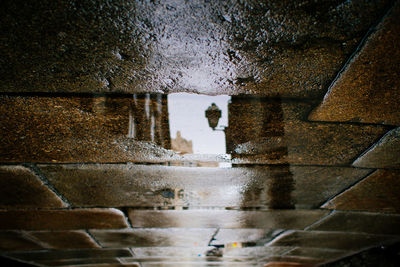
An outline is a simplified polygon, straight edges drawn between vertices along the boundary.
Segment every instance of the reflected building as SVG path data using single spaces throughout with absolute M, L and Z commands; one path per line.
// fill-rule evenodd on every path
M 130 97 L 125 96 L 115 97 L 117 96 L 109 97 L 105 95 L 95 95 L 90 103 L 90 98 L 85 98 L 81 99 L 80 106 L 82 110 L 92 112 L 109 120 L 108 125 L 103 125 L 109 134 L 116 136 L 123 136 L 134 139 L 137 141 L 144 141 L 151 142 L 159 146 L 167 149 L 171 149 L 171 140 L 169 127 L 168 106 L 168 97 L 164 94 L 147 94 L 134 94 Z
M 182 154 L 193 154 L 193 144 L 191 140 L 187 140 L 181 136 L 181 132 L 179 131 L 177 131 L 176 136 L 176 138 L 172 138 L 171 141 L 171 149 Z
M 231 154 L 232 160 L 239 159 L 251 159 L 255 156 L 257 157 L 262 153 L 264 158 L 271 160 L 280 160 L 280 167 L 278 171 L 271 171 L 271 178 L 263 184 L 256 183 L 247 185 L 243 195 L 242 208 L 253 207 L 257 203 L 268 203 L 269 208 L 278 209 L 287 209 L 294 208 L 294 205 L 291 194 L 294 189 L 294 184 L 293 175 L 290 170 L 288 163 L 282 163 L 282 159 L 285 159 L 288 154 L 288 150 L 285 141 L 284 116 L 280 99 L 270 99 L 248 96 L 232 96 L 231 101 L 228 105 L 229 119 L 228 127 L 225 128 L 227 153 Z M 263 144 L 261 148 L 259 144 Z
M 227 108 L 228 118 L 228 126 L 218 128 L 218 123 L 212 124 L 211 129 L 225 132 L 226 153 L 231 155 L 233 168 L 247 168 L 242 162 L 252 161 L 256 158 L 261 158 L 279 162 L 279 168 L 269 165 L 270 169 L 264 167 L 268 172 L 264 181 L 257 178 L 248 181 L 240 188 L 232 189 L 231 195 L 233 205 L 245 209 L 263 208 L 267 207 L 275 209 L 286 208 L 295 208 L 291 193 L 294 189 L 294 181 L 289 165 L 286 160 L 288 153 L 285 138 L 285 123 L 281 100 L 247 96 L 232 96 Z M 193 154 L 193 143 L 189 140 L 190 136 L 182 136 L 179 131 L 173 140 L 170 134 L 170 123 L 168 111 L 168 96 L 163 94 L 135 94 L 131 96 L 111 97 L 100 96 L 84 99 L 81 107 L 98 115 L 107 118 L 102 128 L 103 134 L 117 136 L 134 140 L 152 143 L 156 146 L 167 149 L 172 149 L 181 154 Z M 163 206 L 171 207 L 176 206 L 188 207 L 194 204 L 192 194 L 181 188 L 169 188 L 155 194 L 161 195 L 165 202 Z M 169 165 L 207 167 L 218 167 L 219 162 L 209 161 L 189 161 L 167 163 Z M 220 111 L 211 105 L 211 111 L 216 111 L 217 117 L 221 117 Z M 200 192 L 196 192 L 196 199 L 204 199 Z M 204 119 L 186 116 L 187 120 Z M 253 165 L 248 170 L 252 172 L 258 168 Z
M 163 94 L 150 94 L 134 94 L 133 99 L 130 104 L 129 113 L 129 127 L 127 137 L 142 141 L 147 141 L 152 142 L 164 148 L 169 149 L 171 148 L 171 140 L 169 127 L 168 108 L 168 104 L 167 95 Z

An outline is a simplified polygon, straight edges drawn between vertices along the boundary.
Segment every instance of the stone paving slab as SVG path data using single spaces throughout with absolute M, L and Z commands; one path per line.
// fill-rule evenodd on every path
M 255 257 L 259 258 L 267 256 L 280 256 L 284 254 L 292 248 L 288 247 L 279 247 L 277 246 L 275 247 L 255 246 L 251 247 L 243 247 L 239 248 L 227 247 L 224 248 L 224 257 Z
M 103 247 L 121 248 L 126 247 L 160 247 L 169 246 L 192 247 L 202 247 L 207 246 L 216 229 L 208 228 L 189 229 L 177 228 L 142 228 L 140 229 L 112 230 L 90 230 L 90 232 L 99 243 Z
M 305 121 L 306 117 L 313 105 L 313 102 L 291 101 L 286 100 L 232 96 L 231 100 L 228 106 L 229 120 L 228 126 L 225 130 L 227 143 L 227 151 L 232 154 L 233 163 L 255 163 L 315 165 L 345 165 L 349 164 L 391 128 L 375 125 L 368 125 L 333 123 L 320 123 Z
M 99 266 L 118 266 L 120 262 L 117 258 L 92 258 L 94 259 L 88 258 L 84 258 L 82 259 L 67 259 L 51 260 L 35 261 L 35 263 L 47 266 Z M 109 265 L 109 264 L 113 264 L 114 265 Z
M 288 266 L 292 266 L 295 264 L 297 264 L 293 266 L 302 266 L 301 267 L 307 266 L 309 267 L 318 265 L 324 263 L 324 260 L 310 257 L 290 256 L 283 256 L 279 257 L 267 257 L 263 259 L 260 260 L 260 262 L 272 262 L 276 264 L 278 263 L 282 263 L 284 267 Z M 274 266 L 280 266 L 279 264 L 277 265 L 271 265 Z
M 0 229 L 45 230 L 65 230 L 88 229 L 105 229 L 124 228 L 128 227 L 124 215 L 120 210 L 114 209 L 95 209 L 83 209 L 61 210 L 0 210 Z
M 400 112 L 398 108 L 400 101 L 400 52 L 397 45 L 400 41 L 400 4 L 397 2 L 389 13 L 385 18 L 376 28 L 360 51 L 351 61 L 347 67 L 340 75 L 329 90 L 322 103 L 309 116 L 310 120 L 323 121 L 350 121 L 366 123 L 379 123 L 395 125 L 400 125 Z
M 259 265 L 257 259 L 249 258 L 250 257 L 244 258 L 226 258 L 209 256 L 202 257 L 193 258 L 189 257 L 183 258 L 178 258 L 170 257 L 166 258 L 160 257 L 147 258 L 143 259 L 143 258 L 132 259 L 132 262 L 138 262 L 142 265 L 151 264 L 162 264 L 159 266 L 170 266 L 170 264 L 175 264 L 179 266 L 207 266 L 205 267 L 212 266 L 230 266 L 231 263 L 235 266 L 248 266 L 249 263 L 252 267 L 254 263 Z M 131 263 L 128 258 L 125 264 Z
M 132 257 L 132 253 L 127 249 L 81 249 L 77 250 L 53 250 L 25 252 L 14 252 L 6 254 L 9 257 L 26 261 L 49 261 L 82 259 L 105 259 L 121 257 Z
M 218 233 L 214 237 L 215 240 L 211 241 L 211 245 L 225 245 L 237 243 L 243 243 L 247 244 L 248 243 L 253 244 L 262 245 L 267 242 L 272 238 L 270 232 L 266 230 L 262 229 L 257 229 L 251 228 L 253 229 L 219 229 Z
M 384 136 L 375 144 L 357 159 L 355 161 L 352 165 L 356 167 L 379 168 L 393 168 L 400 169 L 400 128 L 395 128 L 389 132 Z
M 109 264 L 105 263 L 107 264 L 89 264 L 79 265 L 81 267 L 142 267 L 138 264 L 123 264 L 113 263 Z M 63 267 L 76 267 L 77 265 L 66 265 Z
M 250 266 L 250 267 L 254 266 L 259 266 L 259 263 L 253 261 L 247 262 L 236 263 L 228 262 L 219 262 L 211 261 L 202 263 L 202 262 L 185 261 L 181 262 L 165 262 L 159 261 L 161 262 L 154 261 L 156 262 L 145 262 L 141 263 L 141 267 L 189 267 L 193 266 L 200 267 L 223 266 L 231 266 L 235 267 Z
M 0 95 L 0 112 L 4 115 L 0 123 L 2 128 L 1 137 L 0 161 L 7 162 L 122 162 L 134 160 L 150 160 L 154 157 L 167 158 L 174 155 L 173 151 L 168 151 L 149 142 L 150 132 L 140 140 L 128 137 L 130 109 L 135 103 L 134 97 L 130 96 L 115 97 L 87 96 L 12 96 Z M 137 102 L 143 103 L 136 111 L 143 115 L 146 101 L 145 97 L 138 98 Z M 164 118 L 160 117 L 159 124 L 168 123 L 168 118 Z M 144 124 L 144 117 L 140 122 Z
M 126 263 L 134 261 L 141 261 L 145 259 L 149 261 L 156 258 L 169 258 L 169 261 L 176 261 L 180 258 L 188 259 L 189 258 L 198 258 L 198 260 L 203 260 L 207 253 L 209 251 L 214 247 L 206 247 L 134 247 L 132 250 L 135 256 L 132 258 L 121 258 L 121 262 Z M 254 247 L 228 247 L 221 249 L 224 259 L 230 261 L 251 259 L 256 260 L 260 257 L 265 257 L 266 255 L 275 256 L 279 256 L 291 249 L 287 247 L 270 247 L 256 246 Z
M 182 167 L 147 165 L 120 164 L 102 165 L 88 164 L 84 165 L 39 165 L 39 168 L 56 189 L 74 206 L 80 207 L 119 206 L 147 207 L 162 206 L 184 206 L 188 207 L 205 206 L 232 207 L 263 207 L 285 208 L 289 207 L 308 208 L 314 208 L 318 207 L 333 195 L 337 194 L 367 175 L 371 170 L 341 167 L 271 166 L 238 167 L 230 168 L 195 167 Z M 282 180 L 286 182 L 281 188 L 283 193 L 277 190 L 277 185 L 282 183 Z
M 0 39 L 5 40 L 0 51 L 1 64 L 8 67 L 1 69 L 1 92 L 101 92 L 105 93 L 151 91 L 155 92 L 164 91 L 169 92 L 184 91 L 198 93 L 220 94 L 261 93 L 270 95 L 313 96 L 323 93 L 327 84 L 331 81 L 364 34 L 375 21 L 381 17 L 389 1 L 371 2 L 367 1 L 338 3 L 334 1 L 314 2 L 280 1 L 267 2 L 251 1 L 245 5 L 238 1 L 229 2 L 221 1 L 204 2 L 200 1 L 160 3 L 128 1 L 106 6 L 94 1 L 76 5 L 69 2 L 55 3 L 47 1 L 39 5 L 7 3 L 1 15 L 4 27 Z
M 28 236 L 22 232 L 20 231 L 0 231 L 0 251 L 16 251 L 20 250 L 22 251 L 27 250 L 25 251 L 32 250 L 38 250 L 43 249 L 43 245 L 33 240 Z
M 353 210 L 374 212 L 393 213 L 400 213 L 400 170 L 385 170 L 381 169 L 376 171 L 361 181 L 350 188 L 329 201 L 322 206 L 322 208 L 345 210 Z
M 124 264 L 113 263 L 109 264 L 88 264 L 80 265 L 78 266 L 85 267 L 142 267 L 138 264 Z M 66 265 L 63 267 L 75 267 L 78 265 Z
M 395 235 L 400 236 L 400 215 L 383 214 L 379 213 L 357 212 L 349 212 L 335 211 L 320 221 L 310 227 L 311 230 L 326 231 L 359 232 L 372 234 Z
M 347 250 L 333 249 L 307 248 L 309 247 L 296 247 L 288 252 L 285 256 L 291 256 L 308 257 L 326 260 L 331 260 L 345 257 L 352 253 Z
M 170 147 L 156 144 L 168 143 L 169 136 L 161 136 L 159 142 L 151 142 L 151 126 L 141 111 L 142 118 L 136 126 L 149 124 L 148 131 L 144 131 L 142 138 L 129 137 L 130 109 L 136 100 L 131 96 L 110 97 L 90 96 L 13 96 L 1 95 L 0 100 L 0 111 L 5 117 L 0 122 L 0 126 L 3 130 L 0 137 L 0 162 L 103 162 L 161 162 L 182 161 L 186 158 L 168 149 Z M 247 97 L 241 97 L 247 105 L 238 104 L 242 111 L 234 114 L 242 114 L 249 104 L 254 110 L 251 117 L 247 116 L 248 125 L 243 125 L 239 115 L 230 114 L 229 133 L 235 132 L 239 134 L 227 134 L 227 141 L 233 152 L 234 163 L 250 163 L 336 165 L 349 164 L 383 135 L 389 129 L 385 126 L 305 122 L 304 117 L 311 107 L 311 103 L 294 101 L 284 102 L 262 98 L 255 102 Z M 165 133 L 168 128 L 168 116 L 164 99 L 159 104 L 163 107 L 155 125 Z M 265 121 L 267 110 L 279 108 L 282 117 L 272 117 L 270 122 Z M 146 97 L 138 98 L 137 101 L 147 103 Z M 251 133 L 258 133 L 254 139 Z M 257 108 L 260 104 L 265 107 L 261 109 Z M 199 155 L 197 160 L 204 158 Z
M 322 210 L 277 210 L 255 211 L 219 210 L 146 210 L 128 209 L 128 215 L 133 227 L 171 227 L 194 228 L 198 227 L 213 228 L 248 228 L 271 229 L 303 229 L 308 226 L 327 215 L 329 212 Z
M 298 263 L 292 262 L 270 262 L 263 266 L 266 267 L 306 267 L 311 266 L 313 265 L 307 264 Z
M 396 241 L 400 240 L 399 237 L 380 235 L 375 235 L 359 233 L 339 232 L 313 231 L 287 231 L 287 232 L 279 236 L 267 245 L 272 246 L 279 246 L 302 247 L 315 248 L 340 249 L 350 251 L 358 251 L 379 245 L 390 244 Z
M 182 262 L 174 262 L 170 263 L 158 262 L 151 262 L 141 263 L 141 267 L 189 267 L 194 266 L 199 267 L 220 266 L 231 266 L 235 267 L 248 266 L 252 267 L 253 266 L 258 266 L 260 265 L 256 262 L 251 262 L 235 263 L 227 262 L 229 263 L 217 262 L 211 262 L 203 263 L 195 262 L 186 261 Z
M 27 232 L 28 234 L 41 242 L 47 244 L 48 248 L 61 250 L 63 249 L 96 248 L 100 248 L 90 236 L 86 232 L 82 231 L 30 231 L 32 232 Z
M 17 165 L 4 165 L 0 167 L 0 207 L 3 208 L 15 209 L 22 208 L 60 208 L 68 206 L 61 199 L 42 182 L 38 176 L 29 169 L 25 167 Z
M 206 246 L 204 247 L 137 247 L 131 248 L 134 254 L 134 258 L 132 260 L 136 258 L 157 257 L 197 257 L 200 253 L 200 255 L 204 255 L 211 247 Z M 124 263 L 128 258 L 124 259 Z

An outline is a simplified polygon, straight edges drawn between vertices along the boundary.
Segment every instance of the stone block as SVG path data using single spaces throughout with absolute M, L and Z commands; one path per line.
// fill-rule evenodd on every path
M 171 257 L 176 260 L 177 257 L 184 258 L 193 258 L 204 257 L 209 250 L 214 247 L 136 247 L 131 249 L 133 250 L 135 257 L 131 260 L 136 260 L 139 258 L 143 259 L 148 258 L 150 259 L 156 257 L 165 257 L 163 258 Z M 278 256 L 286 252 L 292 248 L 286 247 L 272 247 L 254 246 L 252 247 L 227 247 L 222 249 L 223 257 L 231 259 L 239 258 L 243 258 L 250 259 L 248 258 L 256 259 L 265 255 Z M 130 258 L 125 258 L 121 260 L 124 262 L 128 262 Z
M 89 235 L 84 231 L 38 231 L 32 232 L 27 232 L 33 237 L 37 240 L 48 245 L 47 248 L 50 248 L 59 250 L 68 249 L 91 248 L 100 248 Z
M 189 267 L 194 266 L 199 267 L 220 266 L 226 266 L 239 267 L 244 266 L 255 267 L 260 265 L 256 262 L 255 261 L 247 262 L 224 262 L 208 260 L 210 261 L 206 262 L 208 261 L 198 262 L 194 261 L 172 262 L 155 261 L 151 262 L 142 262 L 141 265 L 143 267 Z
M 373 234 L 392 235 L 400 236 L 400 230 L 398 226 L 400 225 L 400 215 L 382 214 L 378 213 L 358 212 L 349 212 L 335 211 L 320 221 L 310 227 L 311 230 L 326 231 L 342 231 L 357 232 Z
M 39 5 L 30 4 L 6 3 L 1 15 L 8 30 L 2 31 L 1 38 L 4 42 L 0 51 L 1 64 L 7 66 L 0 71 L 2 92 L 66 92 L 109 93 L 159 91 L 172 92 L 183 91 L 195 93 L 201 92 L 211 94 L 230 94 L 257 93 L 271 96 L 310 97 L 323 93 L 327 84 L 331 81 L 371 25 L 381 17 L 389 1 L 367 1 L 338 3 L 334 1 L 315 2 L 309 1 L 300 3 L 287 0 L 266 2 L 252 1 L 244 5 L 239 2 L 188 2 L 184 4 L 172 2 L 167 5 L 154 2 L 123 2 L 108 6 L 95 2 L 87 2 L 78 6 L 67 2 L 57 3 L 46 1 Z
M 131 248 L 135 256 L 133 259 L 141 258 L 166 257 L 194 258 L 200 255 L 204 256 L 207 251 L 210 250 L 210 247 L 207 246 L 203 247 L 137 247 Z M 125 261 L 128 259 L 122 259 Z
M 384 19 L 374 30 L 358 53 L 351 61 L 333 84 L 321 104 L 310 114 L 309 119 L 320 121 L 347 121 L 367 123 L 380 123 L 394 125 L 400 125 L 400 112 L 398 108 L 400 101 L 400 52 L 396 45 L 400 42 L 400 4 L 397 2 Z
M 102 267 L 105 266 L 118 266 L 120 262 L 117 258 L 83 258 L 81 259 L 68 259 L 50 260 L 36 261 L 34 262 L 41 265 L 50 266 L 98 266 Z
M 272 241 L 267 245 L 274 246 L 281 246 L 302 247 L 315 248 L 338 249 L 350 251 L 359 251 L 379 245 L 390 244 L 400 239 L 397 237 L 382 235 L 375 235 L 359 233 L 339 232 L 313 231 L 287 231 Z
M 16 252 L 8 253 L 7 256 L 17 259 L 27 261 L 56 261 L 60 260 L 93 259 L 106 259 L 124 257 L 132 257 L 132 253 L 127 249 L 81 249 L 77 250 L 47 250 L 27 252 Z
M 0 251 L 4 252 L 5 251 L 32 250 L 38 250 L 43 249 L 43 246 L 26 235 L 22 232 L 18 231 L 0 231 Z
M 114 209 L 96 209 L 83 209 L 61 210 L 0 210 L 0 229 L 46 230 L 65 230 L 88 229 L 105 229 L 124 228 L 128 227 L 124 215 L 120 210 Z
M 128 209 L 128 215 L 133 227 L 159 227 L 163 228 L 172 227 L 195 228 L 201 227 L 208 228 L 248 228 L 271 229 L 303 229 L 308 226 L 327 215 L 329 212 L 322 210 L 276 210 L 254 211 L 222 210 L 146 210 Z
M 324 262 L 320 259 L 306 257 L 286 256 L 281 256 L 283 257 L 272 257 L 263 259 L 264 262 L 269 262 L 263 267 L 309 267 L 321 265 L 320 264 Z
M 271 238 L 269 231 L 261 229 L 219 229 L 217 233 L 212 240 L 211 245 L 225 245 L 223 246 L 231 245 L 235 246 L 235 242 L 238 245 L 246 244 L 257 245 L 263 245 L 268 242 Z
M 308 101 L 293 101 L 255 97 L 240 97 L 232 96 L 228 109 L 229 117 L 229 125 L 225 129 L 227 148 L 228 152 L 232 154 L 232 162 L 236 164 L 245 163 L 316 165 L 346 165 L 351 163 L 392 127 L 377 125 L 365 125 L 342 123 L 312 122 L 304 120 L 312 106 Z
M 167 104 L 163 103 L 166 99 L 159 95 L 149 96 L 150 100 L 145 96 L 139 96 L 136 102 L 132 96 L 121 96 L 107 97 L 86 95 L 80 96 L 15 96 L 1 95 L 0 100 L 0 112 L 4 115 L 0 123 L 2 130 L 0 134 L 0 161 L 5 162 L 122 162 L 139 160 L 146 161 L 164 159 L 174 155 L 174 153 L 152 143 L 151 131 L 154 130 L 154 139 L 168 147 L 169 132 L 168 127 L 168 117 L 165 117 Z M 144 116 L 136 119 L 140 122 L 137 126 L 137 131 L 142 128 L 141 135 L 136 138 L 129 135 L 129 127 L 133 122 L 130 114 L 134 111 Z M 153 126 L 144 114 L 146 104 L 156 122 Z M 158 127 L 162 128 L 165 135 L 159 136 Z M 161 113 L 156 107 L 161 106 Z M 136 103 L 141 107 L 134 107 Z
M 94 263 L 96 264 L 89 264 L 79 265 L 77 266 L 88 267 L 142 267 L 138 264 L 128 264 L 110 263 L 100 264 Z M 66 265 L 63 267 L 75 267 L 78 265 Z
M 265 264 L 264 267 L 305 267 L 310 266 L 309 264 L 305 264 L 293 262 L 272 262 Z
M 139 229 L 115 230 L 90 230 L 90 232 L 99 243 L 103 247 L 121 248 L 126 247 L 163 247 L 167 246 L 190 247 L 202 247 L 207 246 L 212 236 L 216 229 L 209 228 L 199 229 L 167 228 L 143 228 Z
M 400 128 L 396 128 L 388 132 L 385 136 L 384 136 L 375 144 L 364 153 L 360 157 L 354 161 L 353 166 L 357 167 L 378 168 L 393 168 L 400 169 Z
M 351 251 L 336 249 L 326 249 L 302 247 L 297 247 L 292 250 L 288 252 L 285 256 L 293 256 L 304 257 L 308 257 L 325 260 L 326 261 L 330 261 L 336 259 L 343 258 L 351 254 Z
M 312 208 L 318 207 L 333 195 L 337 194 L 369 173 L 371 170 L 339 167 L 277 166 L 263 166 L 226 168 L 204 167 L 186 167 L 122 164 L 103 165 L 85 164 L 71 164 L 69 165 L 39 165 L 40 169 L 59 192 L 71 202 L 72 206 L 84 207 L 115 206 L 152 207 L 156 206 L 163 207 L 177 206 L 190 207 L 202 207 L 207 206 L 230 207 Z
M 398 193 L 400 189 L 400 170 L 385 170 L 381 169 L 376 171 L 361 181 L 339 195 L 329 201 L 322 206 L 324 208 L 344 210 L 353 210 L 374 212 L 393 213 L 400 213 L 400 196 Z
M 47 187 L 33 171 L 25 167 L 17 165 L 12 165 L 4 166 L 0 166 L 0 207 L 12 209 L 19 208 L 61 208 L 67 206 L 56 194 Z

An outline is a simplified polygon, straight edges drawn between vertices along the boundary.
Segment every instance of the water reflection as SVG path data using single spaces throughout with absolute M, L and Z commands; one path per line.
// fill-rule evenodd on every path
M 220 108 L 220 114 L 219 125 L 227 125 L 228 121 L 228 103 L 231 97 L 226 95 L 214 96 L 187 94 L 183 93 L 173 94 L 168 95 L 168 106 L 170 129 L 173 140 L 179 136 L 173 136 L 179 132 L 180 134 L 180 138 L 182 138 L 189 142 L 192 141 L 192 149 L 194 154 L 226 154 L 225 137 L 224 132 L 216 131 L 209 127 L 207 119 L 205 117 L 205 112 L 209 106 L 213 103 Z
M 93 110 L 97 113 L 108 114 L 116 119 L 128 122 L 127 137 L 134 140 L 148 142 L 166 149 L 173 149 L 176 153 L 183 154 L 214 153 L 230 154 L 233 162 L 237 159 L 250 159 L 261 154 L 264 158 L 277 159 L 280 163 L 279 167 L 268 171 L 268 175 L 261 173 L 267 170 L 253 165 L 246 167 L 244 165 L 228 164 L 228 166 L 238 170 L 237 174 L 247 178 L 233 186 L 227 185 L 212 189 L 206 190 L 202 184 L 197 185 L 192 188 L 175 188 L 169 183 L 168 187 L 156 189 L 159 191 L 146 193 L 147 198 L 161 197 L 165 207 L 176 207 L 203 206 L 216 201 L 222 204 L 231 205 L 245 209 L 255 209 L 267 206 L 273 209 L 293 209 L 295 205 L 292 195 L 294 188 L 294 178 L 286 159 L 288 154 L 285 137 L 285 123 L 281 100 L 249 96 L 206 96 L 186 94 L 174 94 L 170 95 L 156 94 L 135 94 L 128 100 L 129 109 L 128 118 L 121 118 L 121 107 L 117 106 L 120 102 L 104 97 L 95 97 L 93 101 Z M 172 162 L 168 165 L 206 167 L 220 167 L 219 162 L 185 162 Z M 216 122 L 209 124 L 210 118 L 217 118 Z M 253 144 L 265 144 L 268 148 L 256 146 Z M 210 175 L 215 175 L 215 171 L 211 171 Z M 170 133 L 177 133 L 172 137 Z M 242 170 L 247 173 L 240 174 Z
M 150 94 L 136 94 L 129 96 L 62 97 L 44 99 L 43 106 L 48 103 L 56 105 L 62 122 L 66 121 L 70 132 L 55 136 L 61 139 L 71 135 L 71 147 L 67 148 L 73 152 L 82 145 L 76 143 L 76 136 L 90 145 L 99 143 L 97 151 L 102 155 L 100 148 L 104 148 L 104 144 L 117 146 L 110 155 L 134 151 L 136 156 L 144 151 L 134 149 L 144 143 L 166 150 L 173 156 L 177 154 L 183 158 L 188 155 L 200 153 L 213 153 L 230 154 L 233 162 L 237 159 L 251 158 L 261 153 L 267 157 L 281 160 L 279 167 L 233 164 L 227 169 L 219 168 L 219 162 L 195 162 L 188 160 L 181 163 L 162 159 L 163 163 L 168 162 L 172 165 L 176 164 L 181 167 L 140 164 L 131 164 L 89 165 L 78 168 L 72 165 L 49 179 L 59 191 L 76 205 L 83 207 L 104 206 L 167 209 L 201 209 L 210 208 L 223 209 L 229 207 L 235 209 L 294 208 L 292 194 L 294 187 L 293 175 L 285 159 L 288 153 L 285 138 L 285 114 L 280 100 L 243 96 L 223 96 L 215 97 L 184 94 L 174 95 Z M 203 255 L 203 260 L 221 258 L 220 249 L 237 242 L 235 249 L 251 245 L 261 246 L 266 237 L 258 233 L 253 240 L 243 240 L 215 241 Z M 221 111 L 221 119 L 210 127 L 205 111 L 211 106 L 211 110 Z M 170 220 L 172 227 L 183 227 L 189 220 L 171 216 L 174 218 L 162 218 L 164 227 Z M 258 227 L 251 218 L 243 218 L 234 226 L 238 228 Z M 194 222 L 199 228 L 208 226 L 218 219 L 204 216 Z M 267 149 L 256 147 L 254 143 L 273 144 Z M 181 245 L 173 237 L 170 244 Z M 43 116 L 49 114 L 41 111 L 34 116 Z M 74 114 L 65 120 L 65 114 Z M 60 166 L 49 166 L 56 169 Z M 147 216 L 143 220 L 150 221 Z
M 168 149 L 171 148 L 171 139 L 169 130 L 168 105 L 167 96 L 162 94 L 144 94 L 140 95 L 134 94 L 129 109 L 129 127 L 127 136 L 141 141 L 149 141 Z

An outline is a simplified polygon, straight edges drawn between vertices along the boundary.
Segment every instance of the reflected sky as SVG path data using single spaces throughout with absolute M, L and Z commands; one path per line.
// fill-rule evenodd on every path
M 219 121 L 218 128 L 219 130 L 228 124 L 228 113 L 227 109 L 228 103 L 231 97 L 226 95 L 215 96 L 199 95 L 184 93 L 168 94 L 168 106 L 170 130 L 172 139 L 175 139 L 179 130 L 183 139 L 192 140 L 193 148 L 193 153 L 198 154 L 226 154 L 226 148 L 225 135 L 223 131 L 214 131 L 209 127 L 207 119 L 205 116 L 205 110 L 214 102 L 222 112 L 222 116 Z

